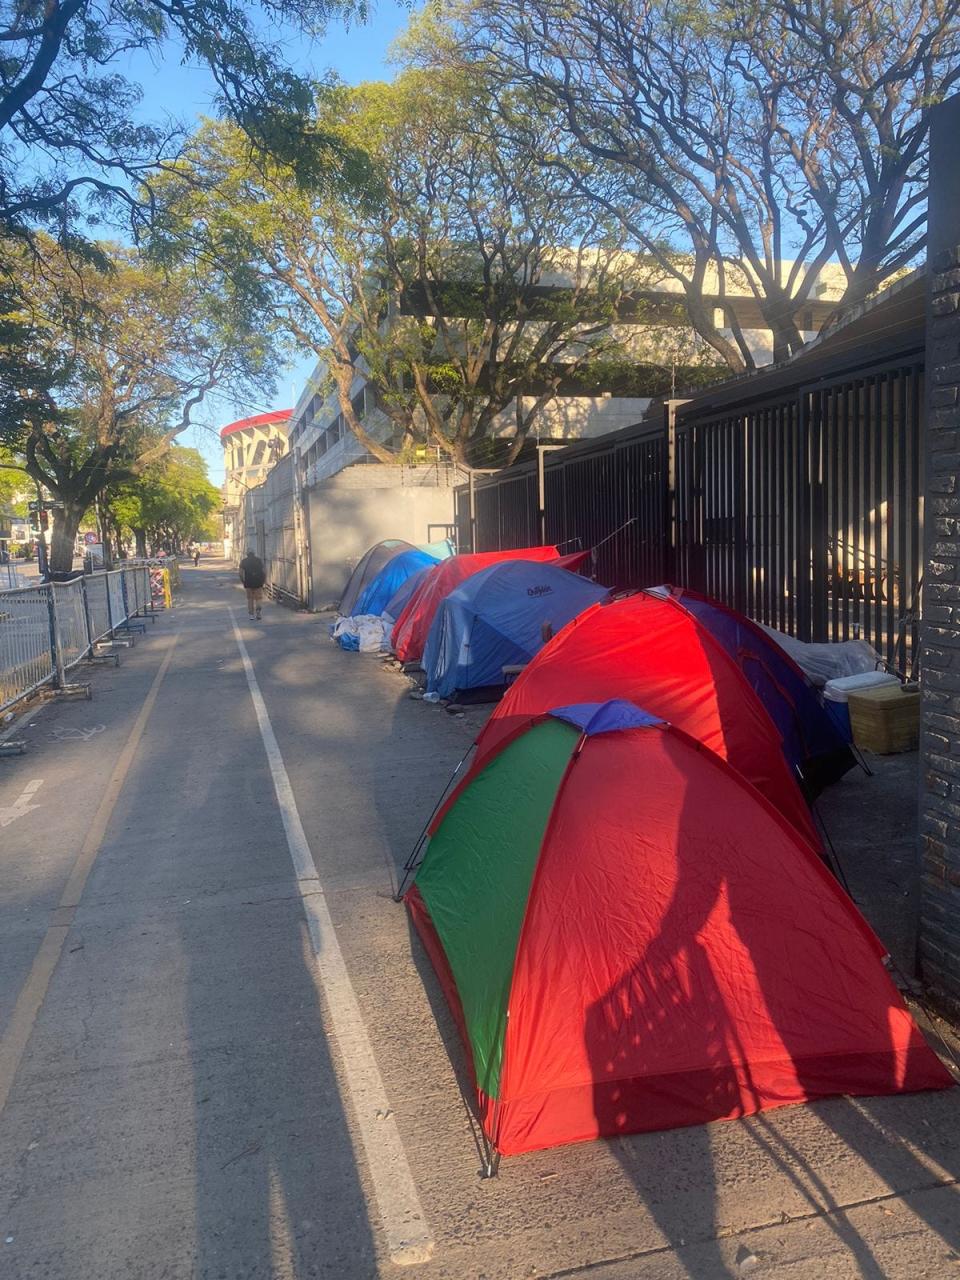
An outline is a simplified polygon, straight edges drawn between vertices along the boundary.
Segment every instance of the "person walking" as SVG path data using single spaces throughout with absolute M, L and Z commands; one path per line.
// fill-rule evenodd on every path
M 195 545 L 193 557 L 194 564 L 195 568 L 199 566 L 200 558 L 200 547 Z
M 264 582 L 266 576 L 264 564 L 252 550 L 248 549 L 246 556 L 240 563 L 239 570 L 241 582 L 245 588 L 249 617 L 260 621 Z

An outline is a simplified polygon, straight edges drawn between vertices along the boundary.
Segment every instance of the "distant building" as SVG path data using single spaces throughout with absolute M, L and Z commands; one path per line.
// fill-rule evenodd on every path
M 288 451 L 288 435 L 291 410 L 287 409 L 253 416 L 230 423 L 221 430 L 220 436 L 224 452 L 225 479 L 223 484 L 224 554 L 228 559 L 236 549 L 235 544 L 238 531 L 238 515 L 246 492 L 260 485 L 264 480 L 268 471 Z
M 310 486 L 327 480 L 349 465 L 372 460 L 345 423 L 337 396 L 322 362 L 317 365 L 289 418 L 289 447 L 297 458 L 302 484 Z M 665 369 L 697 363 L 704 353 L 704 345 L 687 322 L 677 322 L 677 308 L 682 302 L 680 285 L 673 279 L 660 277 L 643 292 L 643 304 L 634 316 L 616 323 L 615 332 L 628 359 Z M 535 441 L 556 442 L 596 437 L 640 422 L 651 405 L 651 396 L 624 395 L 613 388 L 597 387 L 588 393 L 576 390 L 561 393 L 541 409 L 531 434 Z M 753 288 L 742 269 L 730 268 L 724 288 L 715 271 L 707 273 L 703 286 L 705 299 L 712 304 L 715 322 L 729 339 L 738 328 L 758 365 L 770 364 L 773 357 L 772 335 L 764 325 Z M 803 340 L 812 341 L 835 311 L 847 281 L 838 265 L 828 264 L 819 271 L 810 300 L 799 316 Z M 385 444 L 395 435 L 395 425 L 377 405 L 375 390 L 367 378 L 362 358 L 357 358 L 351 396 L 354 410 L 370 437 Z M 511 437 L 516 419 L 516 406 L 512 401 L 496 419 L 491 436 Z M 561 269 L 541 281 L 543 290 L 567 288 L 571 281 Z M 421 448 L 422 462 L 434 461 L 436 452 Z M 489 462 L 477 458 L 473 465 L 490 466 Z M 524 397 L 523 409 L 529 409 L 532 400 Z M 669 394 L 682 393 L 683 388 L 671 388 Z M 787 262 L 783 271 L 789 272 L 793 264 Z

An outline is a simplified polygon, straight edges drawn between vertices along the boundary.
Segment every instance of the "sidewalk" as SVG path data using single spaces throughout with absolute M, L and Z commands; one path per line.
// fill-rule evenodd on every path
M 960 1275 L 960 1092 L 828 1103 L 778 1110 L 737 1122 L 565 1148 L 503 1162 L 500 1178 L 482 1182 L 470 1119 L 457 1087 L 463 1055 L 430 967 L 391 894 L 393 868 L 406 857 L 450 772 L 483 719 L 482 707 L 460 720 L 405 697 L 407 687 L 373 660 L 331 646 L 323 619 L 268 605 L 262 624 L 248 624 L 235 576 L 220 564 L 184 569 L 184 601 L 112 668 L 93 670 L 94 700 L 51 706 L 36 717 L 28 755 L 0 761 L 0 811 L 39 779 L 30 810 L 0 829 L 0 1160 L 0 1275 L 18 1280 L 172 1280 L 412 1277 L 416 1280 L 502 1280 L 585 1275 L 597 1280 L 720 1280 L 748 1274 L 802 1280 Z M 432 1260 L 399 1267 L 400 1239 L 432 1241 Z M 261 723 L 228 609 L 233 608 L 261 699 Z M 315 867 L 297 864 L 299 817 Z M 283 767 L 291 790 L 278 801 L 274 781 Z M 859 878 L 869 861 L 864 851 L 852 859 Z M 379 1080 L 387 1104 L 370 1110 Z

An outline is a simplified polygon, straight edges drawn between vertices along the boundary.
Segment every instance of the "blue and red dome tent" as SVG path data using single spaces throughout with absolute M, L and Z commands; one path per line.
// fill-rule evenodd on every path
M 730 763 L 773 804 L 817 851 L 823 846 L 795 773 L 784 755 L 780 733 L 739 667 L 717 640 L 691 615 L 669 599 L 642 592 L 591 607 L 566 626 L 537 654 L 508 690 L 479 735 L 471 768 L 476 771 L 493 750 L 552 707 L 583 701 L 631 700 L 680 728 Z
M 549 563 L 515 560 L 492 565 L 475 573 L 442 600 L 432 622 L 422 660 L 427 677 L 427 692 L 450 698 L 458 691 L 503 687 L 503 666 L 527 663 L 544 645 L 544 624 L 558 631 L 580 612 L 608 596 L 608 589 Z
M 561 567 L 576 569 L 589 557 L 588 551 L 561 556 L 556 546 L 536 546 L 511 550 L 462 554 L 450 557 L 428 572 L 396 620 L 391 636 L 391 644 L 399 660 L 404 663 L 421 661 L 432 622 L 441 601 L 469 576 L 492 564 L 510 560 L 525 560 L 556 563 Z
M 593 1138 L 738 1118 L 767 1109 L 837 1095 L 879 1095 L 949 1087 L 954 1081 L 926 1043 L 881 962 L 882 946 L 831 875 L 789 823 L 732 768 L 681 731 L 625 701 L 558 707 L 499 744 L 465 779 L 430 826 L 429 845 L 405 899 L 464 1039 L 492 1173 L 499 1156 Z
M 803 779 L 808 795 L 815 796 L 826 786 L 838 780 L 857 763 L 848 739 L 823 703 L 818 692 L 806 675 L 773 638 L 753 621 L 726 605 L 687 588 L 662 585 L 651 593 L 668 597 L 692 616 L 719 642 L 738 665 L 779 729 L 787 758 Z

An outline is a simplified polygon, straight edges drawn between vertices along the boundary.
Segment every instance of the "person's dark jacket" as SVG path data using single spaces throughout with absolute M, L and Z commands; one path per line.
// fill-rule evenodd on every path
M 264 563 L 255 555 L 251 554 L 245 557 L 240 563 L 239 569 L 242 583 L 245 588 L 260 588 L 264 586 L 266 577 Z

